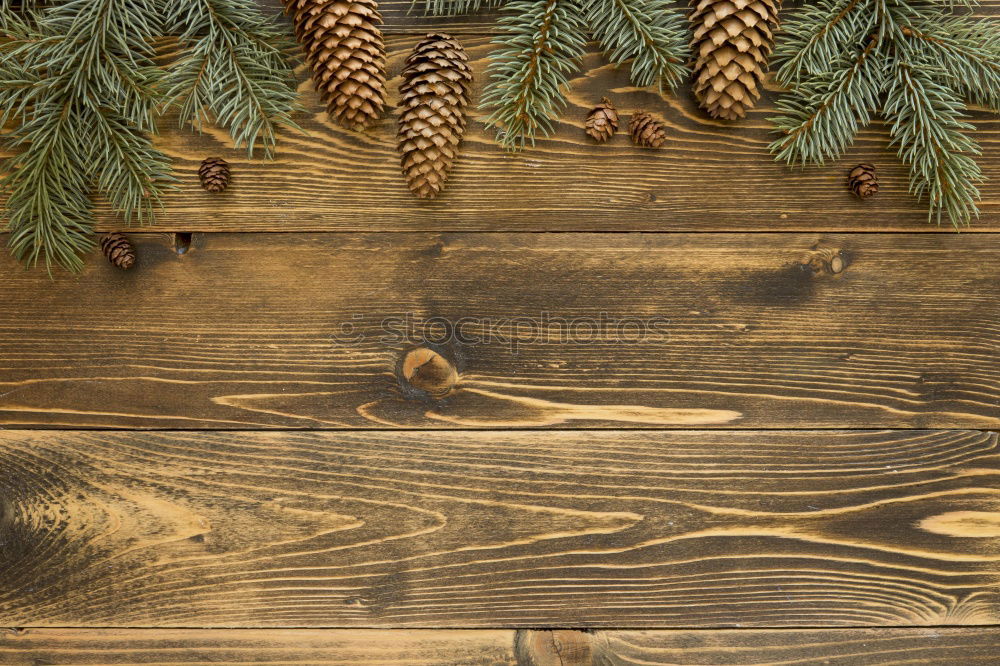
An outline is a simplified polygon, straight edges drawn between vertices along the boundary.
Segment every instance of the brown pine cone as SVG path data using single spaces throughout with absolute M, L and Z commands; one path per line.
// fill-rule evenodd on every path
M 430 34 L 417 45 L 404 66 L 399 92 L 401 112 L 398 125 L 397 148 L 401 156 L 401 166 L 411 191 L 420 198 L 433 198 L 443 189 L 454 160 L 466 125 L 464 112 L 469 100 L 469 91 L 472 81 L 472 72 L 466 52 L 456 40 L 446 34 Z
M 741 119 L 760 97 L 768 59 L 773 49 L 774 40 L 773 31 L 777 26 L 781 0 L 689 0 L 693 10 L 689 18 L 695 30 L 692 45 L 695 57 L 694 93 L 700 105 L 711 117 L 729 120 Z
M 284 0 L 286 13 L 292 14 L 297 39 L 303 45 L 316 88 L 327 107 L 329 117 L 347 129 L 363 130 L 376 121 L 381 115 L 385 100 L 386 59 L 383 36 L 378 26 L 383 23 L 376 0 Z
M 112 232 L 102 237 L 100 244 L 101 250 L 110 263 L 120 269 L 127 270 L 131 268 L 134 264 L 136 259 L 134 248 L 130 240 L 123 234 L 116 232 Z
M 229 164 L 223 158 L 215 157 L 210 157 L 203 160 L 198 172 L 199 177 L 202 187 L 209 192 L 214 193 L 218 193 L 224 191 L 229 185 L 231 174 Z
M 879 185 L 875 167 L 869 164 L 860 164 L 850 171 L 848 178 L 848 186 L 855 196 L 862 198 L 868 198 L 873 196 L 878 193 Z
M 643 111 L 638 111 L 632 117 L 629 126 L 629 130 L 634 144 L 643 147 L 658 148 L 665 143 L 667 137 L 666 133 L 661 124 L 648 113 Z
M 588 115 L 585 126 L 586 133 L 598 142 L 604 142 L 613 136 L 618 129 L 619 125 L 619 116 L 617 111 L 611 102 L 607 97 L 602 97 L 601 102 Z

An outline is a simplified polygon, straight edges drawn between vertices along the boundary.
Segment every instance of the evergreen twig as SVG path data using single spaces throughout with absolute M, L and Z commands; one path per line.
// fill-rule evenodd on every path
M 487 126 L 499 126 L 498 143 L 510 149 L 521 149 L 527 143 L 533 144 L 538 133 L 549 134 L 553 118 L 566 103 L 564 89 L 568 82 L 568 74 L 574 71 L 583 55 L 587 38 L 580 8 L 575 0 L 520 0 L 506 5 L 506 15 L 500 19 L 500 33 L 492 42 L 499 47 L 494 53 L 487 71 L 491 78 L 481 100 L 482 106 L 495 108 L 487 120 Z
M 588 37 L 593 34 L 615 66 L 631 61 L 631 82 L 641 88 L 656 84 L 660 90 L 674 87 L 686 76 L 689 53 L 686 19 L 668 0 L 470 0 L 424 0 L 426 13 L 438 15 L 454 15 L 475 11 L 483 7 L 503 6 L 499 35 L 492 42 L 498 48 L 490 55 L 489 76 L 481 106 L 492 111 L 486 123 L 499 128 L 498 142 L 506 148 L 515 150 L 534 143 L 537 136 L 550 134 L 554 118 L 566 104 L 565 91 L 570 75 L 577 71 Z
M 169 33 L 179 34 L 181 53 L 168 70 L 166 81 L 168 105 L 178 107 L 180 125 L 191 124 L 200 131 L 204 122 L 214 117 L 215 123 L 229 131 L 237 147 L 244 145 L 251 156 L 258 140 L 269 158 L 275 145 L 277 126 L 298 128 L 291 115 L 298 110 L 295 75 L 284 54 L 295 46 L 276 21 L 242 0 L 168 0 L 166 19 Z
M 892 142 L 901 158 L 910 168 L 910 192 L 928 200 L 930 218 L 940 222 L 945 215 L 957 226 L 967 224 L 977 215 L 978 183 L 984 178 L 975 158 L 981 150 L 967 132 L 974 128 L 965 120 L 967 101 L 995 109 L 1000 108 L 1000 31 L 993 20 L 975 20 L 951 13 L 954 6 L 973 7 L 979 3 L 972 0 L 819 0 L 784 23 L 784 35 L 775 54 L 778 82 L 792 90 L 779 99 L 780 116 L 771 119 L 781 136 L 770 145 L 777 159 L 794 164 L 819 164 L 839 156 L 853 141 L 859 129 L 870 122 L 872 114 L 879 111 L 890 123 Z
M 93 207 L 89 195 L 100 192 L 125 221 L 149 222 L 165 190 L 171 187 L 170 162 L 151 140 L 159 113 L 172 104 L 179 106 L 182 121 L 198 123 L 207 115 L 230 131 L 235 143 L 252 151 L 258 141 L 270 155 L 276 125 L 290 125 L 296 92 L 290 67 L 281 52 L 283 36 L 273 21 L 263 16 L 251 0 L 60 0 L 50 3 L 0 1 L 0 28 L 7 37 L 0 45 L 0 123 L 12 126 L 2 141 L 15 154 L 4 162 L 0 185 L 7 195 L 6 208 L 12 254 L 31 265 L 43 260 L 49 270 L 55 263 L 73 271 L 82 267 L 81 255 L 93 246 Z M 155 65 L 154 40 L 171 32 L 178 33 L 182 54 L 167 72 Z

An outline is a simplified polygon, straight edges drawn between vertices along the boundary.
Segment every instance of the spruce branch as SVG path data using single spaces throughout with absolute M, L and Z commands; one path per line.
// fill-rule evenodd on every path
M 565 89 L 571 74 L 577 70 L 589 35 L 593 35 L 616 66 L 631 61 L 631 82 L 642 88 L 655 84 L 661 89 L 672 88 L 685 78 L 690 54 L 685 16 L 667 0 L 431 0 L 423 0 L 425 12 L 436 15 L 454 15 L 472 12 L 484 7 L 503 6 L 503 15 L 499 20 L 500 34 L 491 42 L 496 46 L 487 69 L 490 78 L 480 105 L 492 111 L 486 124 L 501 128 L 497 141 L 507 149 L 518 150 L 551 132 L 554 119 L 566 104 Z
M 968 101 L 995 109 L 1000 107 L 1000 30 L 992 19 L 975 20 L 952 13 L 953 7 L 975 7 L 974 0 L 820 0 L 785 22 L 785 36 L 774 55 L 779 65 L 777 81 L 791 89 L 778 100 L 783 114 L 771 120 L 780 136 L 770 146 L 777 159 L 793 164 L 819 163 L 838 156 L 852 143 L 859 129 L 868 124 L 877 111 L 889 121 L 892 140 L 902 161 L 910 167 L 910 191 L 919 198 L 928 197 L 929 217 L 940 222 L 946 215 L 955 226 L 967 224 L 978 215 L 976 203 L 980 196 L 976 185 L 984 179 L 974 157 L 980 154 L 979 146 L 967 133 L 974 128 L 965 119 Z
M 0 90 L 0 116 L 18 123 L 3 139 L 15 155 L 6 162 L 0 186 L 9 194 L 6 203 L 11 250 L 16 257 L 32 265 L 43 259 L 50 271 L 53 263 L 74 271 L 83 266 L 79 254 L 92 247 L 92 207 L 89 196 L 93 189 L 103 192 L 126 218 L 148 219 L 166 184 L 168 171 L 166 157 L 152 145 L 147 133 L 154 128 L 154 112 L 161 99 L 157 88 L 162 75 L 153 63 L 152 37 L 162 28 L 156 6 L 121 0 L 71 0 L 19 18 L 7 9 L 0 10 L 9 38 L 0 49 Z M 97 160 L 118 156 L 125 150 L 132 150 L 119 166 L 103 164 Z
M 456 16 L 476 12 L 482 9 L 501 7 L 505 0 L 423 0 L 424 10 L 425 14 L 436 16 Z
M 553 119 L 566 104 L 564 89 L 568 84 L 568 74 L 575 71 L 583 55 L 587 38 L 581 9 L 576 0 L 519 0 L 504 7 L 506 14 L 500 20 L 500 33 L 493 41 L 497 48 L 487 69 L 490 80 L 484 91 L 480 106 L 495 109 L 487 119 L 487 126 L 502 128 L 497 141 L 504 147 L 514 150 L 521 149 L 528 143 L 533 144 L 538 133 L 548 134 L 551 130 Z
M 298 108 L 295 75 L 285 55 L 294 45 L 274 18 L 264 15 L 252 0 L 167 0 L 166 21 L 169 32 L 179 34 L 180 54 L 168 69 L 166 80 L 167 107 L 178 107 L 180 125 L 190 124 L 200 131 L 204 122 L 214 119 L 215 123 L 229 131 L 236 146 L 245 146 L 251 157 L 258 141 L 268 157 L 272 156 L 278 125 L 300 129 L 291 116 Z
M 919 198 L 927 196 L 930 204 L 929 218 L 936 217 L 939 224 L 943 213 L 954 221 L 978 218 L 976 203 L 980 195 L 975 183 L 982 181 L 981 169 L 971 156 L 982 154 L 977 143 L 962 131 L 974 129 L 969 123 L 962 121 L 964 105 L 952 89 L 940 83 L 929 64 L 914 67 L 915 63 L 901 60 L 896 66 L 887 95 L 884 113 L 892 123 L 891 132 L 894 145 L 899 145 L 899 155 L 911 170 L 910 191 Z
M 681 13 L 671 10 L 671 0 L 583 0 L 586 17 L 592 33 L 599 41 L 612 63 L 619 65 L 631 59 L 631 81 L 636 86 L 645 87 L 656 83 L 661 91 L 665 88 L 673 88 L 686 76 L 687 70 L 684 64 L 690 56 L 687 22 Z
M 268 18 L 249 0 L 60 0 L 50 3 L 0 1 L 0 28 L 6 37 L 0 44 L 0 123 L 13 127 L 2 139 L 15 156 L 5 161 L 0 185 L 8 194 L 6 205 L 12 254 L 32 265 L 40 260 L 76 271 L 83 265 L 79 255 L 92 246 L 93 211 L 90 194 L 102 194 L 126 222 L 150 222 L 164 192 L 172 186 L 169 159 L 151 142 L 158 117 L 165 107 L 179 106 L 181 121 L 197 125 L 210 116 L 250 153 L 258 143 L 271 155 L 277 125 L 295 126 L 290 117 L 297 104 L 296 83 L 282 49 L 291 44 L 273 18 Z M 156 65 L 154 42 L 172 31 L 180 42 L 180 55 L 166 72 Z

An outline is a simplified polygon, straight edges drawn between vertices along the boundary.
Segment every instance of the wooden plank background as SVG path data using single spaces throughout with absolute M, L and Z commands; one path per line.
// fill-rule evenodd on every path
M 838 235 L 814 233 L 769 235 L 511 234 L 209 234 L 197 237 L 185 254 L 176 254 L 172 236 L 137 236 L 140 266 L 127 273 L 96 260 L 79 276 L 52 284 L 43 271 L 20 271 L 7 255 L 0 260 L 6 278 L 0 308 L 0 422 L 13 426 L 177 428 L 291 427 L 295 428 L 724 427 L 933 427 L 996 428 L 1000 422 L 999 235 Z M 398 373 L 401 356 L 426 336 L 439 341 L 435 319 L 480 318 L 462 330 L 479 336 L 483 344 L 445 344 L 441 352 L 453 359 L 459 374 L 458 387 L 442 400 L 409 389 Z M 661 322 L 643 337 L 603 320 Z M 550 336 L 515 320 L 548 317 Z M 414 323 L 412 335 L 386 335 L 409 315 Z M 557 335 L 578 320 L 573 340 Z M 485 329 L 507 338 L 484 339 Z M 362 339 L 337 337 L 345 329 Z
M 897 666 L 928 663 L 938 666 L 992 665 L 1000 648 L 1000 635 L 992 628 L 937 628 L 821 630 L 617 631 L 579 632 L 580 639 L 591 646 L 589 657 L 572 662 L 519 661 L 513 650 L 514 631 L 314 630 L 135 630 L 37 629 L 0 632 L 0 663 L 15 666 L 38 666 L 42 664 L 173 664 L 196 663 L 235 664 L 258 663 L 303 663 L 328 665 L 489 666 L 512 665 L 543 666 L 574 664 L 601 666 L 652 664 L 696 666 L 757 666 L 782 663 L 824 664 L 828 666 Z
M 836 431 L 674 432 L 646 431 L 327 433 L 148 433 L 7 431 L 0 434 L 0 615 L 5 626 L 498 628 L 503 627 L 767 627 L 1000 624 L 1000 464 L 997 435 L 973 431 Z
M 327 120 L 303 69 L 301 88 L 308 111 L 299 121 L 308 133 L 284 132 L 275 162 L 248 160 L 243 152 L 230 149 L 228 136 L 213 129 L 202 136 L 172 129 L 174 123 L 166 119 L 160 144 L 175 161 L 181 188 L 169 198 L 156 228 L 177 231 L 770 231 L 784 230 L 950 232 L 952 227 L 926 224 L 926 207 L 908 195 L 908 174 L 888 146 L 888 130 L 879 123 L 864 131 L 844 158 L 823 168 L 793 169 L 774 163 L 767 153 L 773 104 L 770 96 L 742 123 L 713 122 L 695 107 L 686 85 L 675 95 L 660 96 L 653 88 L 638 90 L 629 85 L 627 68 L 614 69 L 592 44 L 553 137 L 518 155 L 503 152 L 483 125 L 484 114 L 474 110 L 462 153 L 445 194 L 436 201 L 417 201 L 404 186 L 395 149 L 395 116 L 390 111 L 379 125 L 362 134 L 342 130 Z M 424 31 L 435 28 L 461 33 L 476 71 L 476 100 L 484 83 L 492 17 L 426 19 L 408 11 L 409 0 L 385 3 L 390 100 L 393 109 L 403 60 Z M 586 113 L 607 93 L 626 116 L 636 109 L 650 110 L 664 119 L 670 139 L 662 150 L 641 150 L 632 146 L 623 130 L 610 144 L 596 145 L 581 131 Z M 1000 225 L 1000 161 L 980 159 L 989 181 L 983 188 L 982 217 L 969 231 L 996 231 Z M 220 154 L 233 163 L 233 186 L 217 197 L 201 191 L 195 174 L 202 158 Z M 884 186 L 876 199 L 862 202 L 852 197 L 845 187 L 846 172 L 860 161 L 877 164 Z M 993 114 L 973 112 L 977 136 L 987 157 L 1000 151 L 1000 120 Z M 1000 0 L 990 0 L 980 11 L 994 17 L 1000 10 Z M 101 229 L 115 229 L 121 222 L 105 212 Z
M 6 254 L 0 259 L 0 665 L 221 663 L 619 665 L 621 664 L 995 664 L 1000 653 L 1000 234 L 953 232 L 926 223 L 923 205 L 908 196 L 906 172 L 889 148 L 886 127 L 874 123 L 846 155 L 826 168 L 786 169 L 766 155 L 775 94 L 773 84 L 761 106 L 740 124 L 706 119 L 686 87 L 666 96 L 630 86 L 591 43 L 553 137 L 518 155 L 502 152 L 475 109 L 452 183 L 439 201 L 418 202 L 406 191 L 395 151 L 392 111 L 366 134 L 331 125 L 300 67 L 304 133 L 283 132 L 274 162 L 245 157 L 216 129 L 200 136 L 166 121 L 158 143 L 175 161 L 180 185 L 139 246 L 139 267 L 122 274 L 94 256 L 82 275 L 20 271 Z M 382 1 L 389 52 L 390 108 L 405 55 L 427 30 L 460 35 L 474 64 L 480 95 L 496 12 L 456 18 L 423 18 L 408 0 Z M 447 396 L 422 391 L 403 357 L 421 344 L 418 333 L 382 341 L 381 320 L 485 317 L 506 342 L 422 345 L 452 378 Z M 581 132 L 587 110 L 609 94 L 625 116 L 645 108 L 664 119 L 671 140 L 662 151 L 636 150 L 623 132 L 610 145 L 594 146 Z M 666 322 L 651 338 L 623 342 L 604 329 L 582 342 L 530 338 L 519 317 Z M 1000 123 L 995 114 L 972 112 L 984 151 L 983 217 L 969 231 L 1000 231 Z M 221 196 L 200 190 L 195 173 L 201 159 L 221 154 L 234 164 L 233 186 Z M 875 162 L 883 191 L 873 201 L 859 202 L 845 190 L 846 171 L 859 161 Z M 99 203 L 100 231 L 121 223 Z M 346 343 L 336 336 L 343 324 L 365 339 Z M 1000 0 L 987 0 L 981 16 L 1000 16 Z

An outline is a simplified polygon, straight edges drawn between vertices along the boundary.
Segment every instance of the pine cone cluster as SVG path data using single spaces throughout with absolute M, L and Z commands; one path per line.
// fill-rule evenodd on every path
M 694 27 L 693 49 L 695 56 L 695 70 L 694 93 L 701 107 L 712 117 L 730 120 L 742 119 L 760 97 L 768 59 L 773 49 L 774 40 L 773 32 L 777 25 L 781 0 L 691 0 L 692 11 L 690 19 Z
M 611 102 L 607 97 L 602 97 L 601 102 L 588 115 L 585 126 L 585 130 L 587 134 L 597 141 L 603 143 L 612 137 L 618 129 L 619 125 L 619 116 L 617 111 Z
M 638 111 L 632 117 L 629 126 L 629 130 L 633 143 L 641 147 L 658 148 L 665 143 L 667 136 L 666 132 L 661 123 L 656 120 L 651 114 L 643 111 Z
M 380 117 L 385 103 L 386 57 L 383 36 L 378 26 L 383 22 L 376 0 L 284 0 L 286 11 L 292 15 L 298 41 L 303 45 L 308 63 L 312 69 L 314 82 L 331 118 L 348 129 L 363 131 Z
M 227 161 L 218 157 L 210 157 L 203 160 L 198 172 L 200 183 L 205 190 L 212 193 L 218 193 L 223 191 L 228 187 L 231 177 L 231 173 L 229 165 Z
M 870 164 L 860 164 L 850 171 L 848 178 L 848 186 L 855 196 L 862 198 L 868 198 L 873 196 L 879 192 L 879 184 L 875 167 Z
M 130 240 L 123 234 L 116 232 L 112 232 L 102 237 L 100 244 L 101 250 L 110 263 L 120 269 L 127 270 L 134 266 L 136 259 L 134 248 Z
M 420 198 L 433 198 L 443 189 L 454 160 L 466 125 L 465 108 L 468 104 L 472 73 L 466 52 L 456 40 L 446 34 L 429 34 L 416 47 L 405 63 L 399 90 L 401 111 L 398 124 L 397 147 L 401 157 L 401 166 L 411 191 Z

